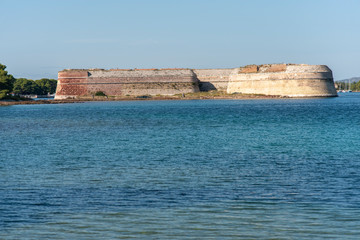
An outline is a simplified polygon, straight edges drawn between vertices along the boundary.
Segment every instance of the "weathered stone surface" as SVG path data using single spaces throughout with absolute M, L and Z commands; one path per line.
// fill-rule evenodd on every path
M 279 65 L 274 66 L 268 65 L 263 65 L 259 67 L 259 72 L 253 73 L 242 73 L 239 69 L 235 69 L 229 78 L 229 83 L 227 91 L 229 93 L 262 94 L 267 95 L 275 95 L 293 97 L 323 97 L 338 96 L 335 89 L 331 70 L 326 65 L 307 65 L 303 64 L 299 65 L 289 65 L 285 65 L 286 69 L 284 70 L 284 66 Z
M 87 78 L 88 76 L 88 71 L 86 70 L 64 70 L 60 72 L 59 71 L 58 76 L 60 78 Z
M 287 64 L 267 64 L 269 65 L 264 65 L 259 68 L 259 72 L 282 72 L 286 71 L 287 66 L 285 65 Z
M 258 66 L 253 65 L 232 69 L 176 69 L 172 68 L 164 69 L 113 69 L 109 70 L 99 69 L 84 69 L 64 70 L 59 72 L 58 77 L 58 83 L 55 99 L 76 98 L 79 96 L 87 96 L 95 94 L 97 91 L 101 91 L 110 96 L 141 95 L 170 95 L 215 90 L 231 93 L 261 94 L 268 95 L 276 95 L 294 97 L 337 96 L 334 84 L 331 70 L 325 65 L 288 64 L 266 64 Z
M 93 69 L 91 70 L 66 70 L 59 72 L 58 79 L 58 84 L 55 99 L 75 98 L 84 95 L 94 95 L 96 92 L 101 91 L 110 96 L 133 95 L 171 95 L 184 93 L 199 92 L 198 81 L 193 71 L 188 69 L 166 69 L 162 70 L 156 69 L 136 69 L 132 70 L 120 69 L 105 70 L 99 69 Z
M 233 69 L 195 69 L 193 70 L 199 82 L 199 87 L 200 91 L 212 91 L 210 90 L 226 91 L 227 89 L 228 84 L 229 80 L 229 76 Z
M 259 68 L 257 65 L 248 65 L 239 69 L 239 73 L 254 73 L 258 72 Z

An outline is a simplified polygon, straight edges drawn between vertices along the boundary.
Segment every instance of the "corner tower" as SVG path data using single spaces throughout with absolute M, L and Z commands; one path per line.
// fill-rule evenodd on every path
M 228 94 L 237 93 L 253 94 L 274 95 L 292 97 L 335 97 L 337 94 L 334 84 L 332 72 L 326 65 L 289 64 L 268 64 L 264 65 L 250 65 L 234 69 L 229 78 L 229 82 L 227 90 Z

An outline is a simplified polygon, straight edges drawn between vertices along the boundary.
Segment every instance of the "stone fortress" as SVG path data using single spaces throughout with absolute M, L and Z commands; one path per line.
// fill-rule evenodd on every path
M 289 64 L 266 64 L 262 65 L 250 65 L 238 68 L 220 69 L 114 69 L 107 70 L 101 69 L 66 69 L 58 73 L 58 82 L 55 99 L 60 99 L 90 97 L 100 91 L 109 96 L 131 96 L 154 95 L 169 95 L 193 93 L 201 91 L 209 91 L 214 90 L 226 92 L 230 94 L 236 93 L 269 95 L 289 97 L 333 97 L 337 96 L 333 79 L 332 72 L 327 66 L 323 65 Z

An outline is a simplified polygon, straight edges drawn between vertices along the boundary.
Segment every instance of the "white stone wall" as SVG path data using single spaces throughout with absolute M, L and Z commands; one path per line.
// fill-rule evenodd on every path
M 229 79 L 230 73 L 235 69 L 231 68 L 227 68 L 229 69 L 195 69 L 193 70 L 196 75 L 197 79 L 201 82 L 199 83 L 200 91 L 209 91 L 211 90 L 226 91 L 228 86 Z
M 303 64 L 301 65 L 287 65 L 285 71 L 279 72 L 262 72 L 260 71 L 256 73 L 238 73 L 242 70 L 239 68 L 234 70 L 229 78 L 229 83 L 227 91 L 229 94 L 236 93 L 254 94 L 275 95 L 293 97 L 322 97 L 337 96 L 334 84 L 331 70 L 326 65 L 307 65 Z

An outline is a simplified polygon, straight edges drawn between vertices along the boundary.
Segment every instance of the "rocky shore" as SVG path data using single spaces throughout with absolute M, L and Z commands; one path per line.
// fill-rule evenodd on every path
M 18 100 L 20 101 L 12 100 L 0 100 L 0 106 L 19 105 L 25 105 L 44 104 L 57 104 L 70 103 L 81 102 L 83 101 L 75 100 Z
M 10 100 L 6 100 L 0 101 L 0 106 L 18 105 L 41 104 L 55 104 L 76 103 L 92 101 L 131 101 L 168 100 L 183 100 L 218 99 L 270 99 L 285 98 L 281 96 L 273 96 L 254 94 L 228 94 L 224 92 L 211 91 L 209 92 L 203 92 L 184 94 L 171 95 L 167 96 L 162 95 L 152 96 L 148 95 L 138 96 L 97 96 L 93 97 L 89 96 L 80 97 L 75 99 L 53 100 L 24 100 L 20 101 Z

